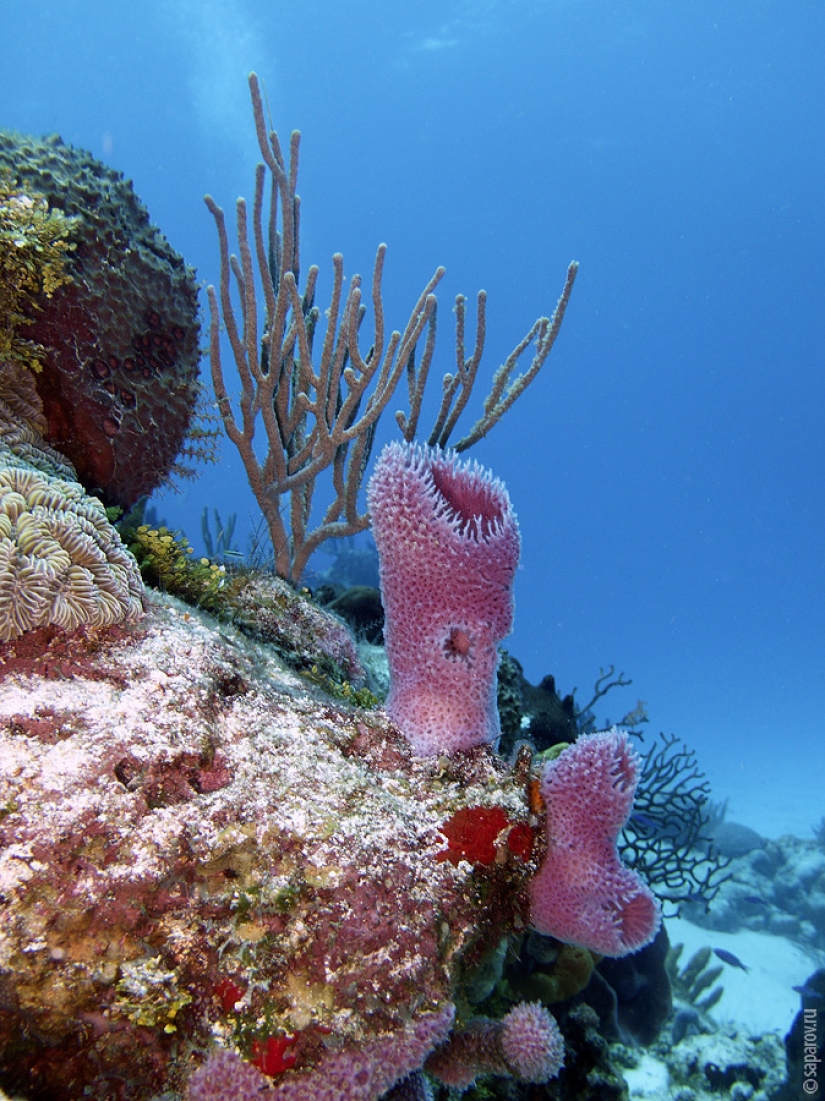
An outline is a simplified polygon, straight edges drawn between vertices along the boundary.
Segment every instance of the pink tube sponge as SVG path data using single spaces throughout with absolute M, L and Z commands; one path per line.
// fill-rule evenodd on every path
M 547 808 L 547 856 L 530 885 L 530 922 L 540 933 L 616 958 L 636 951 L 653 940 L 662 919 L 657 901 L 640 877 L 621 863 L 616 848 L 617 835 L 630 814 L 637 782 L 638 757 L 625 734 L 615 730 L 584 736 L 546 766 L 540 789 Z
M 476 462 L 460 462 L 454 453 L 418 445 L 394 443 L 383 449 L 368 487 L 368 503 L 379 554 L 385 621 L 385 638 L 392 682 L 386 708 L 419 755 L 453 753 L 476 745 L 496 742 L 500 733 L 496 699 L 497 644 L 511 631 L 513 614 L 512 584 L 520 553 L 518 526 L 504 485 Z

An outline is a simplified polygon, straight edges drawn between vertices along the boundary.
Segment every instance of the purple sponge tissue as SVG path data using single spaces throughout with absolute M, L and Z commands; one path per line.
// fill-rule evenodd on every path
M 519 528 L 505 486 L 475 461 L 460 461 L 454 452 L 415 444 L 393 443 L 383 449 L 368 487 L 368 501 L 380 563 L 386 641 L 391 683 L 386 709 L 419 755 L 451 754 L 478 745 L 497 742 L 500 730 L 496 701 L 497 644 L 511 631 L 513 616 L 512 586 L 520 551 Z
M 186 1101 L 376 1101 L 395 1085 L 416 1072 L 432 1049 L 446 1040 L 454 1021 L 454 1007 L 450 1002 L 433 1011 L 425 1012 L 395 1031 L 365 1040 L 361 1044 L 330 1051 L 311 1068 L 289 1072 L 282 1079 L 269 1079 L 232 1052 L 217 1048 L 204 1065 L 193 1073 L 189 1081 Z

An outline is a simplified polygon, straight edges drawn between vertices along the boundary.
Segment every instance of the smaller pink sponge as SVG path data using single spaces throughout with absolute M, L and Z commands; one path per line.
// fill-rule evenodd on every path
M 248 1063 L 233 1052 L 217 1047 L 203 1066 L 194 1071 L 189 1080 L 186 1096 L 187 1101 L 228 1101 L 231 1097 L 237 1101 L 257 1101 L 269 1090 L 270 1080 Z
M 537 1003 L 519 1003 L 502 1019 L 501 1046 L 503 1054 L 511 1073 L 521 1081 L 533 1083 L 544 1083 L 557 1075 L 563 1066 L 564 1058 L 564 1042 L 556 1021 L 545 1007 Z
M 387 1033 L 379 1033 L 360 1042 L 332 1048 L 311 1067 L 303 1070 L 287 1070 L 274 1078 L 267 1078 L 233 1052 L 217 1048 L 189 1080 L 185 1101 L 262 1101 L 377 1101 L 398 1083 L 416 1072 L 433 1049 L 446 1041 L 454 1022 L 455 1008 L 451 1003 L 445 1003 L 433 1011 L 421 1013 L 405 1025 Z
M 480 744 L 497 742 L 500 732 L 496 700 L 497 644 L 511 631 L 513 614 L 512 584 L 520 553 L 518 526 L 505 486 L 476 462 L 461 462 L 453 452 L 411 444 L 392 443 L 381 452 L 368 488 L 368 501 L 380 563 L 386 646 L 392 680 L 386 708 L 419 755 L 454 753 Z
M 531 923 L 539 932 L 614 958 L 635 952 L 655 938 L 661 919 L 659 905 L 640 876 L 620 863 L 615 841 L 631 810 L 637 782 L 638 758 L 626 734 L 615 730 L 584 736 L 545 767 L 540 790 L 547 807 L 547 855 L 530 885 Z

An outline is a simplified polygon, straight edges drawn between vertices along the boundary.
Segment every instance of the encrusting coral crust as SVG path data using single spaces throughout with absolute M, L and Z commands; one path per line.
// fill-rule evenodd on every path
M 32 309 L 39 298 L 47 301 L 58 287 L 69 281 L 66 271 L 67 255 L 73 247 L 67 238 L 73 223 L 59 209 L 51 208 L 44 196 L 30 193 L 13 183 L 10 174 L 0 166 L 0 361 L 14 360 L 36 371 L 42 368 L 40 357 L 45 349 L 26 337 L 26 328 L 33 323 Z

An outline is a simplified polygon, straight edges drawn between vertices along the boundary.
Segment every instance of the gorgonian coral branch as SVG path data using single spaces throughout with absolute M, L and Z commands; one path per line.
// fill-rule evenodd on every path
M 731 860 L 722 857 L 714 848 L 707 830 L 710 820 L 707 808 L 710 786 L 705 775 L 697 765 L 695 752 L 684 746 L 677 737 L 663 734 L 642 759 L 638 788 L 632 814 L 622 830 L 619 849 L 625 863 L 642 874 L 651 885 L 659 898 L 671 902 L 700 901 L 708 905 L 729 876 L 724 873 Z
M 278 574 L 297 581 L 314 550 L 326 539 L 365 530 L 370 515 L 359 509 L 359 493 L 378 421 L 404 375 L 409 389 L 409 414 L 395 414 L 406 441 L 414 439 L 435 347 L 437 302 L 433 292 L 445 271 L 437 268 L 420 293 L 404 329 L 388 333 L 384 315 L 382 287 L 386 245 L 378 246 L 368 295 L 356 274 L 345 290 L 343 257 L 334 255 L 331 298 L 317 352 L 313 345 L 323 317 L 314 300 L 319 268 L 309 268 L 303 293 L 299 289 L 300 200 L 296 192 L 301 134 L 293 132 L 287 158 L 276 133 L 267 128 L 261 90 L 254 72 L 249 79 L 257 138 L 263 162 L 257 166 L 251 215 L 243 198 L 236 205 L 237 256 L 231 253 L 225 214 L 209 195 L 204 199 L 217 227 L 220 256 L 220 282 L 207 288 L 211 319 L 209 340 L 212 381 L 225 430 L 241 455 L 250 485 L 266 521 L 275 553 Z M 497 371 L 481 417 L 455 448 L 463 451 L 487 433 L 539 372 L 559 331 L 578 265 L 571 263 L 562 296 L 551 318 L 539 318 Z M 442 401 L 429 442 L 444 447 L 472 392 L 484 347 L 486 294 L 479 293 L 473 353 L 465 356 L 464 297 L 456 299 L 456 371 L 444 376 Z M 241 382 L 237 410 L 226 381 L 221 352 L 221 319 Z M 311 519 L 316 479 L 329 471 L 334 497 L 313 527 Z M 373 333 L 363 352 L 359 334 L 367 309 L 365 296 L 372 309 Z M 534 343 L 533 363 L 511 382 L 517 360 Z M 259 422 L 263 424 L 263 447 L 254 439 Z M 259 298 L 263 299 L 263 328 L 259 324 Z M 416 362 L 416 349 L 423 338 L 423 349 Z M 270 183 L 270 201 L 266 202 L 267 179 Z

